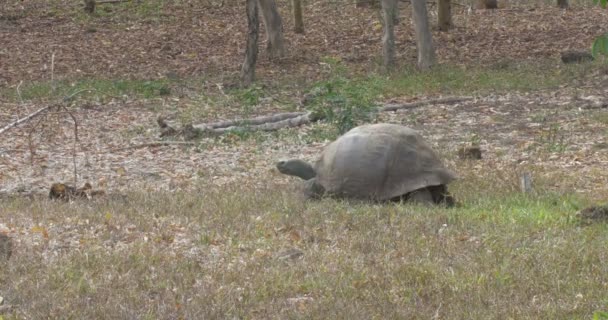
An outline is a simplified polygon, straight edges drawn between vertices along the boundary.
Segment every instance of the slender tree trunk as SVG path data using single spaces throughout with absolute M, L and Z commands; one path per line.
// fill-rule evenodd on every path
M 478 1 L 477 5 L 478 9 L 498 9 L 497 0 L 478 0 Z
M 557 0 L 557 4 L 559 8 L 561 8 L 565 9 L 569 7 L 569 5 L 568 0 Z
M 84 0 L 84 11 L 89 14 L 90 14 L 94 13 L 95 9 L 95 4 L 96 6 L 95 0 Z
M 302 7 L 301 0 L 292 0 L 293 11 L 294 19 L 294 32 L 298 34 L 303 34 L 304 32 L 304 26 L 302 12 Z
M 283 30 L 282 20 L 279 14 L 275 0 L 258 0 L 264 21 L 266 33 L 268 38 L 267 45 L 267 52 L 271 58 L 284 57 Z
M 381 0 L 382 11 L 383 25 L 383 36 L 382 40 L 383 48 L 383 59 L 384 65 L 388 72 L 395 64 L 395 47 L 394 26 L 397 19 L 397 14 L 398 5 L 397 0 Z
M 256 0 L 247 0 L 246 5 L 246 10 L 248 22 L 248 32 L 245 59 L 241 71 L 241 80 L 243 85 L 247 87 L 253 83 L 255 79 L 255 67 L 257 58 L 258 50 L 259 21 L 258 16 L 258 9 Z
M 418 67 L 421 69 L 427 69 L 435 64 L 435 51 L 429 26 L 427 9 L 426 6 L 426 0 L 411 0 L 413 9 L 412 15 L 413 15 L 414 24 L 417 42 L 418 54 Z
M 451 4 L 451 0 L 438 0 L 438 27 L 440 31 L 447 31 L 452 27 Z
M 355 7 L 360 8 L 380 8 L 381 6 L 381 0 L 356 0 L 355 3 Z

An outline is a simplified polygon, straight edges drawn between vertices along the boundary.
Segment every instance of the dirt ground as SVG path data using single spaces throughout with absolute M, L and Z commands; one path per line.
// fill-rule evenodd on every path
M 236 140 L 229 143 L 216 143 L 214 138 L 204 139 L 199 147 L 167 146 L 115 150 L 126 146 L 155 140 L 159 133 L 155 118 L 172 97 L 147 100 L 115 99 L 108 103 L 79 105 L 73 113 L 78 120 L 79 143 L 74 144 L 74 125 L 70 117 L 60 110 L 3 133 L 0 142 L 0 193 L 45 192 L 53 181 L 73 181 L 73 165 L 78 166 L 79 184 L 89 180 L 95 187 L 119 191 L 133 188 L 182 189 L 198 183 L 224 184 L 246 178 L 259 183 L 272 179 L 283 179 L 274 170 L 274 162 L 281 157 L 301 157 L 312 160 L 326 142 L 308 143 L 302 138 L 309 128 L 289 131 L 291 135 L 269 134 L 263 139 Z M 83 16 L 78 5 L 59 2 L 45 5 L 19 1 L 4 4 L 0 17 L 0 87 L 16 90 L 20 82 L 76 79 L 89 77 L 115 79 L 158 79 L 171 75 L 209 79 L 210 88 L 223 81 L 230 82 L 238 72 L 243 54 L 246 25 L 243 6 L 184 1 L 129 19 L 120 6 L 106 6 L 94 20 Z M 435 105 L 410 111 L 382 115 L 381 120 L 406 124 L 420 130 L 446 157 L 449 166 L 458 171 L 459 161 L 452 156 L 457 148 L 474 140 L 484 148 L 484 159 L 476 165 L 478 170 L 542 168 L 543 175 L 555 174 L 555 169 L 569 178 L 555 188 L 584 192 L 599 197 L 607 195 L 606 174 L 608 139 L 605 97 L 606 77 L 599 71 L 576 87 L 563 87 L 531 93 L 512 93 L 480 96 L 469 102 L 452 105 Z M 434 32 L 439 62 L 448 64 L 493 66 L 508 62 L 559 60 L 559 52 L 568 49 L 586 49 L 596 36 L 608 30 L 605 23 L 608 11 L 595 8 L 574 8 L 565 11 L 549 7 L 516 7 L 492 11 L 458 8 L 454 10 L 455 29 L 448 33 Z M 284 59 L 271 63 L 261 49 L 258 77 L 267 84 L 288 74 L 312 81 L 324 77 L 323 60 L 328 57 L 339 59 L 350 69 L 364 72 L 377 67 L 381 50 L 381 27 L 376 10 L 357 9 L 349 4 L 310 2 L 306 8 L 306 35 L 293 34 L 288 6 L 282 6 L 288 52 Z M 408 4 L 401 3 L 403 17 L 396 31 L 398 60 L 403 65 L 415 63 L 415 45 Z M 0 97 L 0 126 L 5 125 L 42 107 L 45 103 L 17 102 Z M 280 109 L 278 101 L 271 101 L 258 110 Z M 219 112 L 200 122 L 222 119 Z M 409 101 L 417 97 L 402 96 L 393 101 Z

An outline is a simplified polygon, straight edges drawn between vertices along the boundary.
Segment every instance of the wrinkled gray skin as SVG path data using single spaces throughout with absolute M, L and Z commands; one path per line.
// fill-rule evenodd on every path
M 443 203 L 450 206 L 454 204 L 454 200 L 447 190 L 447 184 L 456 178 L 454 174 L 443 166 L 435 154 L 415 131 L 403 126 L 391 124 L 363 125 L 351 130 L 328 146 L 314 165 L 299 159 L 295 159 L 279 161 L 276 165 L 279 172 L 306 180 L 304 189 L 307 197 L 315 199 L 327 195 L 341 197 L 387 201 L 409 201 L 433 204 Z
M 281 173 L 298 177 L 302 179 L 306 180 L 305 187 L 304 186 L 305 195 L 310 198 L 317 199 L 321 197 L 325 194 L 325 189 L 322 185 L 317 182 L 316 178 L 316 174 L 314 169 L 311 164 L 305 161 L 298 159 L 292 159 L 290 160 L 284 160 L 280 161 L 276 164 L 277 168 Z

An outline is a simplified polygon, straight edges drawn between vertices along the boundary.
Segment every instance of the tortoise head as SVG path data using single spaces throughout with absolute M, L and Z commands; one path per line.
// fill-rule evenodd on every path
M 313 179 L 316 175 L 315 171 L 311 164 L 299 159 L 291 159 L 289 160 L 282 160 L 277 162 L 276 166 L 279 171 L 284 174 L 295 176 L 299 177 L 305 180 Z

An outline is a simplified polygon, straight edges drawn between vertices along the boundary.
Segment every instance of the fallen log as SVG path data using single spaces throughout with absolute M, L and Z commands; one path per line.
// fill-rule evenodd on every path
M 227 120 L 204 124 L 194 125 L 195 128 L 201 128 L 199 129 L 208 128 L 214 129 L 221 128 L 225 128 L 239 126 L 254 126 L 272 122 L 276 122 L 298 117 L 307 114 L 306 112 L 290 112 L 288 113 L 281 113 L 270 115 L 254 117 L 255 118 L 236 120 Z
M 15 127 L 33 118 L 52 107 L 51 105 L 41 108 L 36 111 L 5 126 L 0 129 L 0 135 L 11 128 Z
M 240 130 L 245 131 L 275 131 L 284 128 L 295 127 L 310 123 L 316 119 L 311 112 L 306 113 L 300 113 L 289 118 L 285 118 L 280 120 L 269 122 L 261 122 L 257 124 L 245 126 L 237 125 L 222 127 L 213 127 L 206 124 L 194 125 L 193 128 L 206 132 L 220 134 L 232 131 L 236 131 Z M 270 118 L 273 116 L 262 116 L 266 118 Z
M 171 127 L 160 117 L 158 123 L 161 128 L 161 137 L 170 136 L 181 135 L 187 140 L 191 139 L 205 133 L 217 135 L 232 131 L 273 131 L 285 128 L 296 127 L 324 119 L 324 115 L 319 113 L 307 112 L 288 112 L 262 116 L 246 119 L 229 120 L 191 125 L 186 125 L 179 129 L 175 129 Z M 439 104 L 452 104 L 472 100 L 474 97 L 446 97 L 401 104 L 387 104 L 378 106 L 369 113 L 386 112 L 418 108 L 426 105 Z

